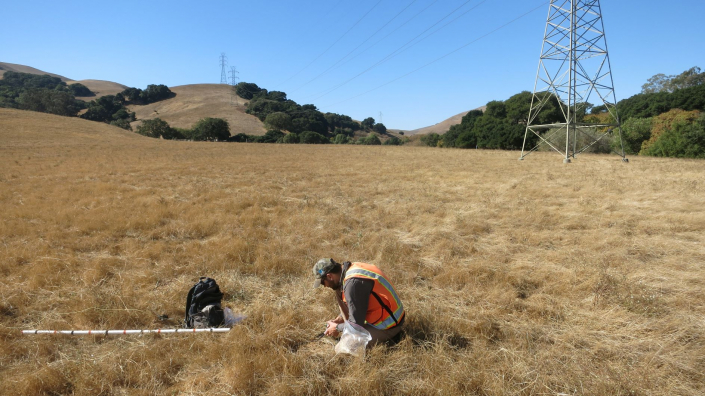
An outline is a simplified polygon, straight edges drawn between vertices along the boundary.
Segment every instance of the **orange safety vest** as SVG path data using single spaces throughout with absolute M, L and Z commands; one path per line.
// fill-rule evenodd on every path
M 365 319 L 367 323 L 380 330 L 385 330 L 393 327 L 400 323 L 405 316 L 405 312 L 401 301 L 397 295 L 392 285 L 381 270 L 374 265 L 357 262 L 351 264 L 346 273 L 343 282 L 343 287 L 346 280 L 353 278 L 373 279 L 374 284 L 369 301 Z M 343 292 L 343 301 L 345 301 L 345 297 Z

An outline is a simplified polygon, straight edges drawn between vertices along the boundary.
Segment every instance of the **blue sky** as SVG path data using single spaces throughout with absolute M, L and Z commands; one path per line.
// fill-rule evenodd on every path
M 0 61 L 30 66 L 77 80 L 88 79 L 108 80 L 140 88 L 150 84 L 179 85 L 220 82 L 219 54 L 226 53 L 230 66 L 236 66 L 240 81 L 254 82 L 264 89 L 284 91 L 299 104 L 314 103 L 321 111 L 345 114 L 359 120 L 372 116 L 389 128 L 414 129 L 432 125 L 456 114 L 484 105 L 491 100 L 504 100 L 517 92 L 533 89 L 548 8 L 548 0 L 347 0 L 149 1 L 3 1 L 0 5 L 3 22 L 0 26 Z M 657 73 L 676 74 L 696 65 L 705 69 L 705 30 L 702 26 L 705 4 L 703 0 L 650 1 L 646 0 L 602 0 L 601 4 L 616 93 L 618 101 L 638 93 L 648 78 Z M 374 66 L 457 8 L 459 10 L 425 33 L 454 21 L 417 44 Z

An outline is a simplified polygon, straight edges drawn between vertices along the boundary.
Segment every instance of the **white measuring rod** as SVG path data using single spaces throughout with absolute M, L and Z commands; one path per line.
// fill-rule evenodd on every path
M 22 334 L 30 335 L 41 334 L 56 334 L 79 335 L 116 335 L 139 334 L 160 334 L 183 333 L 224 333 L 230 331 L 230 328 L 207 328 L 197 329 L 156 329 L 116 330 L 23 330 Z

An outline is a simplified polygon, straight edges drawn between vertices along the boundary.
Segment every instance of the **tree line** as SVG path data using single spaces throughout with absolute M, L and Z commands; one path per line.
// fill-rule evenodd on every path
M 135 113 L 129 111 L 125 105 L 130 104 L 144 105 L 172 97 L 176 95 L 164 85 L 148 85 L 146 89 L 128 88 L 115 95 L 106 95 L 88 102 L 75 98 L 95 96 L 85 85 L 78 83 L 68 85 L 59 78 L 46 75 L 39 75 L 19 72 L 7 71 L 0 82 L 0 107 L 13 108 L 73 117 L 78 115 L 79 111 L 86 110 L 80 117 L 88 120 L 108 123 L 131 131 L 130 122 L 135 121 Z
M 454 125 L 443 135 L 433 133 L 421 137 L 421 141 L 427 145 L 432 146 L 458 148 L 473 148 L 513 150 L 521 149 L 523 142 L 526 122 L 531 104 L 532 94 L 527 91 L 523 91 L 504 101 L 495 100 L 488 102 L 484 111 L 478 110 L 472 110 L 463 117 L 461 123 Z M 554 95 L 546 94 L 548 101 L 537 116 L 536 121 L 542 124 L 548 124 L 560 121 L 562 114 L 561 105 Z M 533 136 L 527 138 L 527 144 L 535 144 L 539 137 Z M 585 112 L 578 115 L 579 119 L 583 119 Z
M 642 87 L 641 93 L 618 102 L 617 107 L 622 127 L 625 154 L 668 157 L 705 158 L 705 73 L 698 67 L 693 67 L 677 75 L 667 76 L 663 74 L 658 74 L 648 79 Z M 617 139 L 613 139 L 612 146 L 617 152 L 620 148 Z M 609 118 L 602 112 L 603 119 Z
M 299 105 L 295 101 L 288 99 L 286 93 L 281 91 L 269 91 L 253 83 L 241 82 L 233 88 L 238 96 L 249 101 L 246 108 L 246 112 L 255 116 L 262 121 L 269 130 L 263 137 L 258 137 L 239 134 L 232 138 L 236 141 L 294 143 L 319 144 L 327 143 L 344 144 L 359 144 L 370 145 L 387 144 L 400 145 L 404 142 L 397 137 L 388 135 L 386 127 L 382 123 L 378 123 L 370 116 L 360 122 L 354 121 L 350 116 L 333 113 L 322 113 L 312 104 Z M 366 136 L 354 136 L 357 131 L 367 132 Z M 380 136 L 389 137 L 383 141 Z
M 402 145 L 405 141 L 395 136 L 390 136 L 384 124 L 376 122 L 374 118 L 368 117 L 359 123 L 346 115 L 331 113 L 322 113 L 312 104 L 299 105 L 295 101 L 288 99 L 286 93 L 281 91 L 269 91 L 260 87 L 253 83 L 241 82 L 234 87 L 235 93 L 240 97 L 249 101 L 246 108 L 246 112 L 255 116 L 263 122 L 268 131 L 263 135 L 252 135 L 241 133 L 231 136 L 228 121 L 218 118 L 203 118 L 191 129 L 171 128 L 167 122 L 158 118 L 144 121 L 137 129 L 137 133 L 154 138 L 261 143 L 307 144 L 347 144 L 370 145 Z M 356 136 L 357 131 L 366 132 L 366 136 Z
M 621 124 L 626 154 L 678 157 L 705 158 L 705 74 L 696 66 L 676 76 L 655 75 L 643 85 L 641 93 L 620 101 L 616 105 Z M 445 134 L 434 133 L 422 136 L 420 140 L 428 146 L 439 147 L 499 149 L 517 150 L 522 147 L 532 96 L 530 92 L 525 91 L 511 97 L 505 101 L 492 101 L 487 103 L 485 111 L 475 110 L 468 112 L 459 124 L 451 126 Z M 615 123 L 605 106 L 594 106 L 588 102 L 578 105 L 577 121 L 591 123 L 603 122 Z M 562 104 L 554 95 L 546 94 L 551 96 L 537 117 L 536 124 L 547 124 L 565 121 L 561 108 Z M 613 133 L 611 140 L 591 148 L 597 152 L 622 151 L 617 134 Z M 538 137 L 530 133 L 527 137 L 527 146 L 532 147 L 537 143 Z
M 81 100 L 77 100 L 75 96 L 89 96 L 93 93 L 86 87 L 79 83 L 68 85 L 59 78 L 46 75 L 37 75 L 10 71 L 6 71 L 0 81 L 0 107 L 11 108 L 41 112 L 65 116 L 75 116 L 81 110 L 86 108 L 86 103 Z
M 242 142 L 252 143 L 317 144 L 348 144 L 371 145 L 400 145 L 404 143 L 400 138 L 392 137 L 382 141 L 377 134 L 373 132 L 364 137 L 352 139 L 343 134 L 338 134 L 333 139 L 312 131 L 304 131 L 300 133 L 291 132 L 287 133 L 277 129 L 270 129 L 263 135 L 251 135 L 240 133 L 231 136 L 231 132 L 227 121 L 219 118 L 212 118 L 208 117 L 200 120 L 190 129 L 178 128 L 171 127 L 167 122 L 159 118 L 142 121 L 141 125 L 137 127 L 136 132 L 147 137 L 177 140 Z

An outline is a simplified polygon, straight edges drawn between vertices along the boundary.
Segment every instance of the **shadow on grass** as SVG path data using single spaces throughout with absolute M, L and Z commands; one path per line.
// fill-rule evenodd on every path
M 425 317 L 409 318 L 404 325 L 404 329 L 396 336 L 387 342 L 387 346 L 394 346 L 405 339 L 410 339 L 414 346 L 426 349 L 433 348 L 440 343 L 445 344 L 454 349 L 465 349 L 471 347 L 471 339 L 454 329 L 442 328 L 438 327 L 434 321 Z

